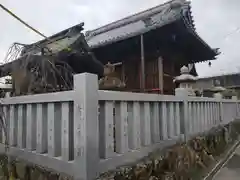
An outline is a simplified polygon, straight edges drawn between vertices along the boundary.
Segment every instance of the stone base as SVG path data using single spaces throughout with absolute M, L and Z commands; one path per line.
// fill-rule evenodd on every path
M 218 99 L 222 99 L 222 97 L 223 97 L 221 93 L 214 93 L 213 97 Z
M 195 93 L 193 89 L 187 88 L 189 89 L 185 88 L 176 88 L 175 91 L 175 95 L 178 96 L 186 97 L 189 96 L 195 96 Z

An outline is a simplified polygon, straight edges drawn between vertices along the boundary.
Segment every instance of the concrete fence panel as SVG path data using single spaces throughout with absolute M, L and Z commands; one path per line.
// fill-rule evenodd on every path
M 173 144 L 180 140 L 186 140 L 191 137 L 195 136 L 221 124 L 226 124 L 240 117 L 240 101 L 199 97 L 176 96 L 110 91 L 98 90 L 98 79 L 96 75 L 86 73 L 74 75 L 74 89 L 71 91 L 7 98 L 1 99 L 0 109 L 4 116 L 5 121 L 1 129 L 0 138 L 1 142 L 0 147 L 0 152 L 5 152 L 5 144 L 6 139 L 10 145 L 10 154 L 25 160 L 54 170 L 72 175 L 78 180 L 88 180 L 93 179 L 100 173 L 137 160 L 144 157 L 156 149 L 160 149 Z

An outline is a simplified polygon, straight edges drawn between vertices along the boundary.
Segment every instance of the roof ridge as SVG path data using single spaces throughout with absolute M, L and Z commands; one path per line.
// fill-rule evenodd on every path
M 221 77 L 226 76 L 239 75 L 240 73 L 240 72 L 224 72 L 220 74 L 220 73 L 214 75 L 206 76 L 201 76 L 200 75 L 199 80 L 205 79 L 209 79 Z
M 136 21 L 137 21 L 143 17 L 147 15 L 151 15 L 157 13 L 163 9 L 159 9 L 162 8 L 167 5 L 171 5 L 174 3 L 179 3 L 183 4 L 187 2 L 187 0 L 171 0 L 169 1 L 151 8 L 134 14 L 126 17 L 124 18 L 113 22 L 100 27 L 86 32 L 85 37 L 86 35 L 86 38 L 90 36 L 91 37 L 101 33 L 106 32 L 124 25 L 132 23 Z

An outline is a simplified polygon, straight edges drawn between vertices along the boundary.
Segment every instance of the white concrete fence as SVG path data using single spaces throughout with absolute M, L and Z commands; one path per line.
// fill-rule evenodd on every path
M 75 179 L 91 180 L 101 173 L 127 163 L 133 162 L 145 156 L 150 152 L 157 148 L 162 148 L 175 143 L 181 139 L 185 139 L 210 129 L 221 124 L 226 124 L 240 116 L 240 101 L 198 97 L 188 97 L 121 92 L 107 91 L 98 90 L 98 81 L 96 76 L 91 74 L 80 74 L 74 76 L 74 90 L 72 91 L 8 98 L 1 99 L 2 105 L 1 106 L 6 118 L 7 134 L 10 147 L 10 154 L 30 162 L 61 172 L 73 175 Z M 5 138 L 4 133 L 2 133 L 0 149 L 4 153 L 4 146 Z

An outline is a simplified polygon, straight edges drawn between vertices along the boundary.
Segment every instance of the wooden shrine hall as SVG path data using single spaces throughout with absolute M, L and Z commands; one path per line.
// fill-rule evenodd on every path
M 105 64 L 108 62 L 117 63 L 116 70 L 117 76 L 126 83 L 126 87 L 122 90 L 126 91 L 173 94 L 176 85 L 173 82 L 173 78 L 179 75 L 181 66 L 191 64 L 193 64 L 193 68 L 191 69 L 191 73 L 196 76 L 197 74 L 194 63 L 210 60 L 214 60 L 219 53 L 217 49 L 213 49 L 199 37 L 195 30 L 194 22 L 191 13 L 191 9 L 190 2 L 183 0 L 174 0 L 161 5 L 133 15 L 91 31 L 87 31 L 85 35 L 88 43 L 98 60 Z

